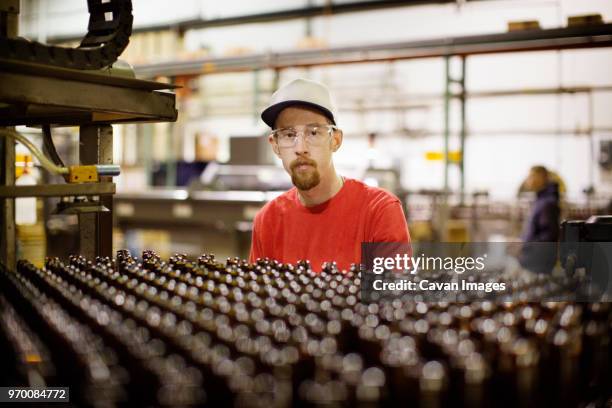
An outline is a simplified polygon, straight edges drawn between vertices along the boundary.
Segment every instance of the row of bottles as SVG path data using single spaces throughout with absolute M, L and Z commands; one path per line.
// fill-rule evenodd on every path
M 82 406 L 324 406 L 372 406 L 463 407 L 552 405 L 566 408 L 600 401 L 612 388 L 611 365 L 612 309 L 608 303 L 536 302 L 522 301 L 519 293 L 536 288 L 558 292 L 561 288 L 535 279 L 530 286 L 512 288 L 512 301 L 476 301 L 468 303 L 426 302 L 386 299 L 376 303 L 362 303 L 361 272 L 356 268 L 340 274 L 332 262 L 320 273 L 313 273 L 308 262 L 290 265 L 264 259 L 252 264 L 239 259 L 217 260 L 211 253 L 194 260 L 178 253 L 165 261 L 152 251 L 144 251 L 140 259 L 121 249 L 115 258 L 87 259 L 76 254 L 65 261 L 50 257 L 42 269 L 22 260 L 15 271 L 0 270 L 0 345 L 7 351 L 9 367 L 2 380 L 11 385 L 71 386 L 71 400 Z

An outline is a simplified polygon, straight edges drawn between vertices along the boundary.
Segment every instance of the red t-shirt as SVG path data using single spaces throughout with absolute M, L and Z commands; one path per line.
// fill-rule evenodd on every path
M 300 201 L 295 187 L 268 203 L 257 213 L 254 222 L 250 255 L 250 262 L 267 257 L 285 263 L 295 263 L 300 260 L 309 260 L 314 271 L 320 271 L 323 262 L 335 260 L 340 270 L 348 270 L 351 263 L 359 264 L 361 260 L 361 242 L 410 242 L 408 227 L 399 198 L 382 189 L 368 186 L 360 181 L 346 178 L 343 186 L 337 194 L 327 201 L 312 207 L 306 207 Z

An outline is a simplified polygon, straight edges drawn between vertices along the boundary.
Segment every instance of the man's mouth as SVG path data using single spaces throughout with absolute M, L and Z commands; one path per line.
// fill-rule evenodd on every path
M 300 171 L 307 170 L 308 168 L 315 167 L 315 164 L 311 162 L 301 161 L 299 162 L 297 162 L 292 165 L 292 169 Z
M 304 170 L 309 168 L 310 167 L 314 167 L 310 164 L 306 163 L 301 163 L 303 164 L 298 164 L 295 168 L 298 170 Z

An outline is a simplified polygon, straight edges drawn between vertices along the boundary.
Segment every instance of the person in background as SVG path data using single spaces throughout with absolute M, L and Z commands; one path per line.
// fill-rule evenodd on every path
M 523 266 L 535 272 L 544 273 L 551 271 L 556 261 L 556 244 L 560 235 L 560 215 L 559 184 L 551 178 L 548 170 L 544 166 L 538 165 L 532 167 L 524 184 L 525 189 L 536 193 L 536 198 L 533 204 L 521 238 L 524 243 L 520 255 L 519 260 Z
M 558 185 L 558 189 L 560 197 L 564 196 L 566 192 L 566 185 L 563 179 L 555 172 L 549 169 L 545 168 L 547 172 L 549 182 L 555 183 Z M 533 191 L 527 186 L 530 181 L 529 175 L 523 182 L 519 188 L 518 193 L 519 195 L 524 192 Z M 544 167 L 542 166 L 536 166 L 539 167 Z
M 351 264 L 361 264 L 361 243 L 366 242 L 389 242 L 409 244 L 410 238 L 406 219 L 399 199 L 386 190 L 369 186 L 360 181 L 339 175 L 334 166 L 333 155 L 342 145 L 343 133 L 337 126 L 337 117 L 329 90 L 321 83 L 304 79 L 297 79 L 278 89 L 272 96 L 271 104 L 261 113 L 262 120 L 272 129 L 268 137 L 271 147 L 290 176 L 294 187 L 268 203 L 259 211 L 254 220 L 249 262 L 254 262 L 259 258 L 269 258 L 285 263 L 295 263 L 300 260 L 309 260 L 314 271 L 321 271 L 323 262 L 335 261 L 340 270 L 348 270 Z M 354 160 L 365 160 L 365 155 Z

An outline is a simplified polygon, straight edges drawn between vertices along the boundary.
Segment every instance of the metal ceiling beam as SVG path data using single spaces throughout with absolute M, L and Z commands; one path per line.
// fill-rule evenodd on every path
M 139 77 L 148 78 L 160 76 L 195 75 L 247 71 L 259 69 L 280 69 L 292 67 L 307 67 L 337 64 L 360 63 L 451 56 L 461 56 L 496 53 L 607 47 L 612 46 L 612 24 L 531 30 L 493 34 L 442 38 L 427 40 L 317 49 L 276 53 L 257 54 L 235 57 L 205 58 L 192 60 L 139 65 L 134 68 Z
M 257 23 L 264 23 L 342 14 L 368 11 L 389 8 L 457 3 L 457 0 L 371 0 L 364 1 L 341 3 L 332 3 L 321 6 L 312 6 L 245 15 L 207 19 L 200 18 L 170 23 L 133 27 L 132 33 L 171 30 L 182 32 L 193 29 L 203 29 Z M 74 35 L 65 35 L 61 36 L 50 36 L 49 41 L 53 43 L 69 42 L 79 40 L 82 36 Z M 479 1 L 493 1 L 491 0 L 465 0 L 470 2 Z

